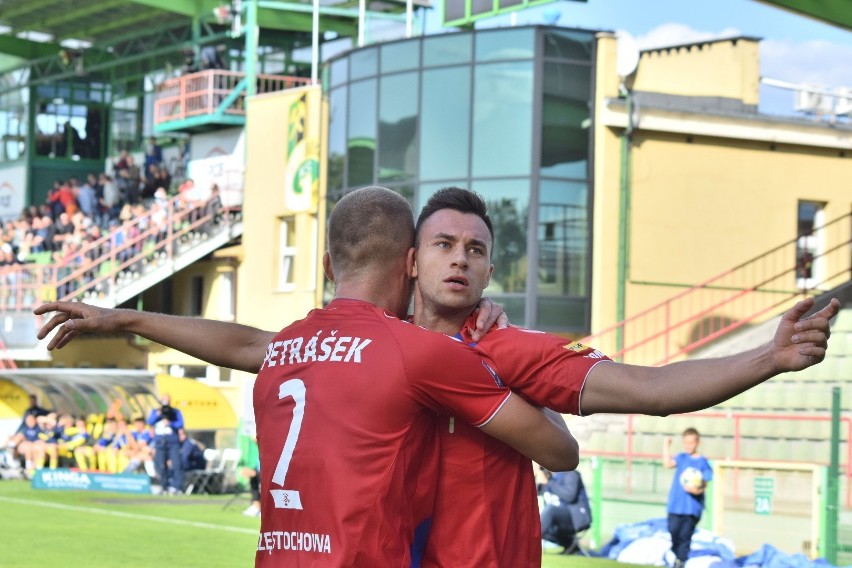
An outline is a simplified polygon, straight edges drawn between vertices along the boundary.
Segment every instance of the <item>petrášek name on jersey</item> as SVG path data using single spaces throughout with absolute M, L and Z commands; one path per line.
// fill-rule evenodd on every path
M 261 370 L 267 366 L 272 367 L 298 363 L 334 361 L 360 363 L 362 350 L 371 343 L 372 339 L 363 339 L 359 337 L 338 336 L 338 330 L 333 330 L 329 336 L 321 337 L 324 332 L 321 330 L 307 340 L 302 337 L 297 337 L 269 343 Z

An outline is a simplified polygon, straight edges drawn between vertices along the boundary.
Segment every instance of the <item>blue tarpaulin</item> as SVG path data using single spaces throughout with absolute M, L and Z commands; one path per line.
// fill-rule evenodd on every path
M 803 554 L 787 554 L 767 544 L 757 551 L 747 556 L 735 557 L 734 550 L 734 543 L 703 529 L 697 529 L 693 536 L 687 568 L 828 568 L 832 566 L 823 559 L 811 560 Z M 670 550 L 671 542 L 666 518 L 644 521 L 639 523 L 619 525 L 615 530 L 614 538 L 601 549 L 600 555 L 622 562 L 661 566 L 673 566 L 674 557 Z

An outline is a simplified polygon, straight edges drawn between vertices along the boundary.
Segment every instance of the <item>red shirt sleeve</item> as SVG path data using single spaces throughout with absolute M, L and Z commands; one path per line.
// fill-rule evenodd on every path
M 400 321 L 399 325 L 407 326 L 410 333 L 396 334 L 405 358 L 406 372 L 417 399 L 428 408 L 455 416 L 479 428 L 492 419 L 511 394 L 508 388 L 500 384 L 492 365 L 473 349 L 446 335 L 425 330 Z
M 580 397 L 588 373 L 596 364 L 612 360 L 598 350 L 568 339 L 539 331 L 513 327 L 502 329 L 492 329 L 476 346 L 476 350 L 493 361 L 499 378 L 509 387 L 537 406 L 546 407 L 562 413 L 581 414 Z M 467 343 L 471 343 L 467 324 L 462 331 L 462 338 Z

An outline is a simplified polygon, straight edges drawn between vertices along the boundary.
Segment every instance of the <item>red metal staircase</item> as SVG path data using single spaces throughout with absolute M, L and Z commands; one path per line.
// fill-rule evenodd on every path
M 785 309 L 803 296 L 815 296 L 852 280 L 852 212 L 814 229 L 806 238 L 809 249 L 805 250 L 803 237 L 786 242 L 756 257 L 681 292 L 658 304 L 643 310 L 612 326 L 584 338 L 582 342 L 599 348 L 615 359 L 634 364 L 659 365 L 684 358 L 694 351 L 727 334 L 758 323 Z

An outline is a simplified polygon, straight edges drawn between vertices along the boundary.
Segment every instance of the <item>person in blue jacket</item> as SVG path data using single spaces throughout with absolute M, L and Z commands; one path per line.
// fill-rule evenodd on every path
M 667 501 L 668 526 L 672 542 L 672 551 L 675 556 L 674 568 L 682 568 L 688 559 L 692 536 L 704 510 L 704 496 L 707 484 L 713 477 L 713 471 L 707 459 L 697 451 L 700 441 L 699 432 L 694 428 L 687 428 L 682 435 L 684 451 L 672 457 L 671 452 L 672 439 L 667 437 L 663 450 L 663 467 L 676 469 Z
M 171 398 L 169 394 L 163 394 L 160 399 L 161 407 L 153 409 L 146 422 L 154 427 L 154 445 L 155 451 L 154 458 L 155 466 L 163 493 L 172 495 L 179 494 L 182 490 L 184 474 L 180 450 L 181 446 L 178 433 L 184 426 L 184 421 L 181 411 L 171 405 Z
M 189 437 L 182 428 L 179 432 L 179 437 L 181 444 L 181 455 L 183 468 L 184 472 L 194 470 L 205 470 L 207 463 L 204 454 L 204 448 L 200 442 Z

